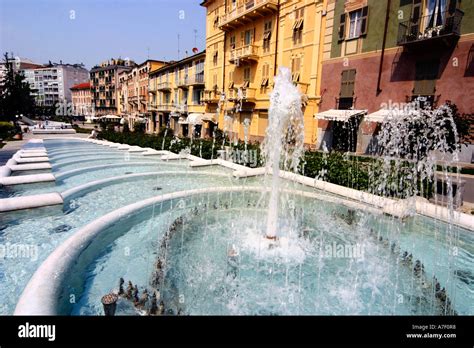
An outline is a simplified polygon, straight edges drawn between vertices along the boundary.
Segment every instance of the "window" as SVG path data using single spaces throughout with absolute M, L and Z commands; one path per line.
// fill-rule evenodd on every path
M 200 105 L 201 103 L 202 92 L 204 92 L 200 89 L 193 89 L 193 93 L 192 97 L 193 99 L 193 104 L 196 105 Z
M 264 23 L 263 45 L 263 49 L 264 53 L 268 53 L 270 50 L 271 31 L 272 26 L 272 22 L 271 21 Z
M 244 70 L 244 82 L 242 87 L 245 88 L 249 87 L 250 83 L 251 75 L 251 71 L 250 67 L 246 67 Z
M 253 44 L 254 36 L 255 29 L 251 30 L 246 30 L 245 32 L 241 32 L 241 36 L 242 46 L 247 46 Z
M 350 39 L 359 37 L 360 36 L 361 26 L 361 14 L 362 14 L 361 10 L 356 10 L 358 11 L 354 11 L 349 14 L 350 18 L 350 22 L 348 38 Z
M 301 8 L 296 10 L 295 11 L 295 21 L 293 25 L 293 44 L 296 45 L 300 45 L 302 42 L 303 32 L 304 12 L 304 7 Z
M 420 61 L 416 63 L 415 80 L 413 94 L 419 96 L 430 96 L 435 94 L 436 86 L 436 80 L 438 79 L 439 67 L 439 63 L 438 59 L 433 61 Z
M 261 87 L 267 87 L 269 83 L 269 63 L 268 65 L 267 63 L 262 66 L 262 76 Z
M 235 36 L 231 36 L 230 39 L 230 47 L 231 49 L 235 49 L 236 47 L 235 40 L 236 42 L 235 38 L 236 40 Z
M 363 8 L 349 13 L 350 24 L 349 27 L 348 39 L 358 38 L 359 37 L 366 34 L 367 32 L 368 7 L 367 6 Z
M 291 63 L 292 79 L 294 83 L 299 82 L 300 76 L 301 58 L 299 57 L 295 57 L 296 58 L 293 58 Z
M 234 71 L 230 71 L 229 74 L 229 81 L 228 88 L 230 89 L 234 88 Z
M 216 28 L 217 30 L 219 23 L 219 17 L 217 11 L 214 18 L 213 26 L 215 30 Z
M 214 74 L 213 77 L 213 89 L 217 89 L 218 87 L 217 82 L 218 78 L 217 74 Z
M 354 94 L 355 80 L 356 72 L 355 68 L 350 70 L 346 70 L 342 71 L 341 78 L 341 82 L 340 97 L 343 98 L 352 98 Z
M 214 52 L 213 59 L 213 65 L 216 66 L 217 66 L 218 62 L 218 52 L 216 52 L 218 51 Z

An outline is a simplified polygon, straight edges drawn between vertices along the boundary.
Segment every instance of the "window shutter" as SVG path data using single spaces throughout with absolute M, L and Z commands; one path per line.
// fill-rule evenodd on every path
M 341 86 L 340 97 L 347 98 L 352 98 L 354 94 L 355 80 L 356 71 L 357 70 L 354 69 L 350 70 L 346 70 L 342 72 L 341 77 Z
M 341 13 L 340 20 L 339 30 L 338 37 L 339 35 L 339 40 L 344 40 L 345 36 L 345 31 L 346 15 L 344 12 L 342 15 Z
M 368 30 L 368 6 L 366 6 L 362 8 L 361 25 L 361 30 L 360 35 L 366 35 Z
M 412 23 L 418 23 L 420 19 L 421 13 L 422 1 L 420 0 L 413 0 L 412 17 Z
M 448 11 L 449 15 L 453 15 L 457 8 L 457 0 L 450 0 L 449 2 Z

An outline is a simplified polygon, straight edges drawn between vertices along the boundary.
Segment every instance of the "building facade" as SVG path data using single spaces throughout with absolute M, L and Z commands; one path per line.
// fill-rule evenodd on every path
M 96 116 L 113 115 L 120 115 L 121 111 L 119 87 L 119 74 L 125 71 L 130 71 L 135 65 L 134 61 L 119 59 L 110 59 L 91 69 L 90 74 L 92 100 L 96 115 Z
M 84 116 L 87 121 L 91 121 L 91 118 L 94 114 L 92 107 L 91 86 L 90 81 L 84 83 L 78 84 L 71 88 L 72 104 L 74 116 Z
M 135 66 L 130 70 L 125 70 L 119 73 L 119 89 L 120 111 L 121 116 L 125 117 L 127 120 L 131 129 L 133 129 L 136 122 L 145 122 L 151 115 L 148 109 L 149 99 L 148 91 L 149 83 L 149 73 L 165 65 L 166 63 L 162 61 L 152 60 L 148 60 L 140 64 Z
M 372 153 L 376 147 L 375 138 L 387 107 L 397 108 L 416 99 L 435 106 L 449 100 L 457 105 L 461 113 L 472 113 L 474 109 L 474 100 L 470 94 L 474 87 L 474 3 L 470 1 L 448 0 L 417 0 L 395 1 L 363 0 L 328 0 L 322 69 L 321 94 L 321 112 L 318 116 L 318 147 L 325 145 L 330 148 L 361 153 Z
M 217 114 L 219 127 L 235 140 L 261 141 L 265 135 L 268 122 L 269 96 L 279 67 L 291 68 L 293 81 L 303 95 L 302 101 L 305 127 L 305 143 L 310 145 L 315 143 L 317 134 L 317 123 L 313 116 L 318 110 L 319 96 L 319 84 L 322 31 L 324 20 L 324 1 L 310 0 L 290 0 L 286 1 L 272 0 L 206 0 L 201 5 L 207 8 L 206 39 L 206 49 L 207 53 L 205 93 L 206 112 Z
M 166 65 L 149 73 L 149 106 L 150 116 L 148 120 L 147 127 L 148 132 L 152 133 L 156 133 L 165 127 L 172 129 L 175 135 L 179 136 L 200 137 L 208 137 L 212 136 L 215 122 L 214 115 L 206 115 L 203 101 L 203 97 L 205 80 L 204 70 L 206 55 L 205 51 L 194 54 L 194 55 Z
M 89 71 L 81 64 L 65 64 L 61 63 L 51 63 L 43 67 L 25 71 L 25 76 L 29 82 L 38 106 L 54 107 L 59 103 L 65 104 L 72 102 L 71 88 L 75 85 L 88 81 Z
M 41 68 L 44 66 L 42 64 L 36 63 L 28 59 L 24 58 L 17 57 L 15 58 L 8 58 L 8 62 L 12 64 L 13 70 L 18 73 L 22 73 L 25 77 L 25 81 L 30 84 L 30 86 L 34 87 L 34 69 Z M 0 85 L 2 84 L 5 78 L 7 70 L 6 63 L 1 61 L 0 66 Z

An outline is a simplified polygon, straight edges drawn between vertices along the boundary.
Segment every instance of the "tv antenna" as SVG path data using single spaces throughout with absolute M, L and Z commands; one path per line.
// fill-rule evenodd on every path
M 180 58 L 180 34 L 178 34 L 177 36 L 178 42 L 177 40 L 178 46 L 178 61 Z

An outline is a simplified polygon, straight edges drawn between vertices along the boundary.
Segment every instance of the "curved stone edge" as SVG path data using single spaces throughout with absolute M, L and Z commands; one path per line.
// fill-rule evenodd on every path
M 166 165 L 169 163 L 163 162 L 165 163 L 159 162 L 130 162 L 116 163 L 94 166 L 86 167 L 69 170 L 70 171 L 60 172 L 55 175 L 57 181 L 58 180 L 62 179 L 91 170 L 98 170 L 107 168 L 122 167 L 126 167 L 132 165 L 152 166 L 155 165 Z M 184 166 L 184 164 L 174 163 L 170 163 L 170 165 L 177 166 Z
M 29 209 L 49 206 L 63 204 L 63 199 L 59 193 L 55 192 L 54 193 L 50 193 L 34 195 L 1 199 L 0 210 L 1 213 L 19 210 Z
M 0 185 L 4 186 L 30 184 L 37 183 L 54 182 L 56 179 L 54 175 L 50 173 L 43 173 L 41 174 L 31 174 L 27 175 L 15 176 L 0 177 Z
M 149 172 L 118 176 L 99 180 L 88 183 L 72 188 L 61 193 L 61 195 L 65 201 L 77 195 L 82 192 L 87 191 L 97 186 L 103 187 L 105 185 L 112 184 L 116 182 L 124 181 L 135 178 L 142 177 L 152 176 L 179 175 L 187 175 L 190 173 L 187 171 L 165 171 L 163 172 Z M 228 177 L 228 175 L 222 173 L 202 172 L 193 172 L 193 175 L 203 175 L 219 177 Z
M 58 315 L 58 299 L 61 293 L 63 282 L 67 276 L 68 272 L 93 239 L 97 237 L 100 233 L 117 222 L 124 217 L 134 214 L 152 205 L 174 199 L 186 198 L 195 195 L 212 193 L 251 192 L 268 192 L 268 189 L 256 187 L 238 186 L 234 187 L 223 187 L 198 189 L 175 192 L 153 197 L 123 207 L 109 213 L 93 221 L 81 228 L 56 248 L 40 266 L 33 275 L 21 294 L 13 315 Z M 321 198 L 371 212 L 380 214 L 379 210 L 368 207 L 356 202 L 344 201 L 335 197 L 331 197 L 310 192 L 293 190 L 281 190 L 285 192 L 298 194 L 310 198 Z

